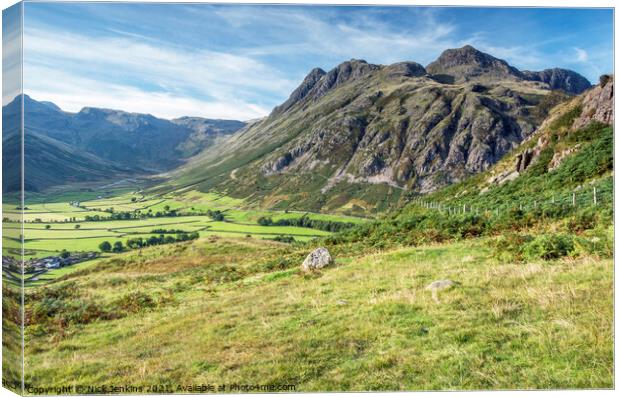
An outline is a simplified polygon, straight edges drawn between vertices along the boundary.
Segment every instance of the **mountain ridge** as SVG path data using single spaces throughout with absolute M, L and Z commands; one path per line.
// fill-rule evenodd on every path
M 503 61 L 474 49 L 446 50 L 430 69 L 440 74 L 433 74 L 416 62 L 401 62 L 387 66 L 370 64 L 363 60 L 349 60 L 326 72 L 318 68 L 313 69 L 282 105 L 278 106 L 264 119 L 242 129 L 228 141 L 226 147 L 214 151 L 206 150 L 186 166 L 170 174 L 169 186 L 194 186 L 202 190 L 217 189 L 234 196 L 251 197 L 258 205 L 277 208 L 301 207 L 319 211 L 330 211 L 362 207 L 366 210 L 381 211 L 394 204 L 404 191 L 429 192 L 487 169 L 533 133 L 555 101 L 565 100 L 567 94 L 557 94 L 548 83 L 524 78 L 522 72 Z
M 23 95 L 24 117 L 24 128 L 27 138 L 32 137 L 32 144 L 27 146 L 34 154 L 28 157 L 46 158 L 46 165 L 35 162 L 28 164 L 33 175 L 47 175 L 49 169 L 58 171 L 57 177 L 35 178 L 26 186 L 33 191 L 77 181 L 88 182 L 90 177 L 94 181 L 105 179 L 107 174 L 111 179 L 116 174 L 124 175 L 145 176 L 167 171 L 182 164 L 189 158 L 209 146 L 224 140 L 245 125 L 244 121 L 209 119 L 188 116 L 172 120 L 161 119 L 150 114 L 132 113 L 120 110 L 91 107 L 84 107 L 77 113 L 66 112 L 52 102 L 36 100 L 27 95 Z M 3 141 L 15 133 L 9 126 L 18 126 L 23 97 L 19 96 L 3 107 Z M 5 151 L 4 164 L 12 164 L 19 152 Z M 46 144 L 50 145 L 50 153 L 42 153 Z M 6 186 L 17 187 L 14 182 Z M 79 177 L 77 169 L 84 174 Z M 74 170 L 76 163 L 82 164 Z M 90 160 L 92 167 L 86 166 Z

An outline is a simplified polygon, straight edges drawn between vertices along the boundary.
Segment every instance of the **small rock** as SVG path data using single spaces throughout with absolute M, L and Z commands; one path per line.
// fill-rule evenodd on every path
M 346 305 L 347 303 L 347 301 L 345 300 L 339 300 L 337 303 L 337 305 Z
M 426 287 L 426 290 L 440 290 L 450 288 L 456 285 L 456 282 L 455 282 L 451 280 L 447 279 L 445 280 L 438 280 L 433 282 Z
M 306 258 L 301 266 L 303 271 L 310 271 L 320 269 L 329 265 L 333 264 L 333 260 L 328 250 L 324 247 L 320 247 L 311 252 Z
M 446 280 L 438 280 L 433 282 L 426 287 L 426 290 L 430 290 L 431 291 L 433 300 L 438 304 L 440 303 L 438 295 L 438 291 L 451 288 L 457 284 L 456 282 L 448 279 L 444 279 Z

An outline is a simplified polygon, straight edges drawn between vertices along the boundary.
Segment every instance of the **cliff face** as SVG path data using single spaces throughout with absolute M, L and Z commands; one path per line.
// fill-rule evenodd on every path
M 580 128 L 588 124 L 593 121 L 597 121 L 606 124 L 612 124 L 614 115 L 613 113 L 614 109 L 613 107 L 614 103 L 613 99 L 614 93 L 614 75 L 606 75 L 601 76 L 600 83 L 591 90 L 585 93 L 582 103 L 582 114 L 574 121 L 573 128 Z
M 314 68 L 289 98 L 266 118 L 245 128 L 228 141 L 226 147 L 205 151 L 178 177 L 189 183 L 197 183 L 201 189 L 220 189 L 237 196 L 249 196 L 267 206 L 302 205 L 306 208 L 331 210 L 354 205 L 377 209 L 386 195 L 397 197 L 405 191 L 428 192 L 489 168 L 533 133 L 546 114 L 552 90 L 548 82 L 527 80 L 523 73 L 505 62 L 469 47 L 445 51 L 437 60 L 426 67 L 414 62 L 403 62 L 386 66 L 370 64 L 362 60 L 347 61 L 327 72 Z
M 495 185 L 504 183 L 515 179 L 533 165 L 540 161 L 545 161 L 544 167 L 549 171 L 557 169 L 567 158 L 580 152 L 588 142 L 581 142 L 573 136 L 579 134 L 579 130 L 587 127 L 594 123 L 600 123 L 606 125 L 613 125 L 614 119 L 613 109 L 614 101 L 614 75 L 602 75 L 599 84 L 580 95 L 555 107 L 533 135 L 516 150 L 513 156 L 508 156 L 490 170 L 490 176 L 487 180 L 487 185 Z M 547 157 L 541 155 L 546 151 L 552 151 Z M 488 186 L 483 186 L 480 191 L 485 192 Z

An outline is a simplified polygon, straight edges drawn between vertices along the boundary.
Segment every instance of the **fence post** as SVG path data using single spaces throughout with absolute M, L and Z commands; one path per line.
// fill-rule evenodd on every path
M 466 211 L 466 204 L 463 204 L 463 213 L 467 212 Z
M 555 204 L 555 195 L 553 195 L 552 198 L 552 204 Z
M 593 201 L 595 207 L 597 204 L 597 196 L 596 187 L 593 187 Z
M 576 194 L 574 191 L 572 194 L 572 206 L 575 207 L 576 205 Z

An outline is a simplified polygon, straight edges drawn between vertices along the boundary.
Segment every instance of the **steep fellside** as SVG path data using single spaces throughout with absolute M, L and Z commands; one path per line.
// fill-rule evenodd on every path
M 24 147 L 24 190 L 31 192 L 43 191 L 48 188 L 64 185 L 72 185 L 78 183 L 94 183 L 129 178 L 139 172 L 135 168 L 129 169 L 112 163 L 48 137 L 30 132 L 25 140 Z M 21 142 L 19 134 L 9 134 L 3 141 L 3 169 L 19 169 Z M 17 173 L 7 173 L 7 177 L 3 178 L 3 191 L 8 192 L 19 191 L 21 184 L 21 175 Z
M 592 186 L 597 186 L 599 190 L 599 204 L 604 199 L 610 200 L 613 183 L 613 129 L 614 77 L 605 74 L 598 85 L 569 101 L 560 104 L 551 110 L 549 115 L 534 134 L 490 169 L 461 183 L 450 186 L 431 195 L 427 199 L 456 205 L 487 206 L 493 208 L 529 205 L 564 198 L 569 200 L 574 192 L 577 199 L 588 195 L 587 201 L 592 202 Z
M 248 198 L 258 206 L 367 213 L 384 210 L 395 204 L 405 191 L 428 192 L 486 170 L 533 133 L 552 105 L 567 97 L 552 91 L 548 83 L 525 79 L 522 73 L 505 62 L 467 46 L 458 50 L 448 50 L 427 68 L 414 62 L 403 62 L 387 66 L 373 65 L 361 60 L 348 61 L 327 72 L 314 68 L 288 99 L 266 118 L 243 129 L 228 141 L 226 147 L 202 153 L 187 166 L 172 174 L 172 188 L 196 187 L 202 190 L 217 189 L 234 196 Z

